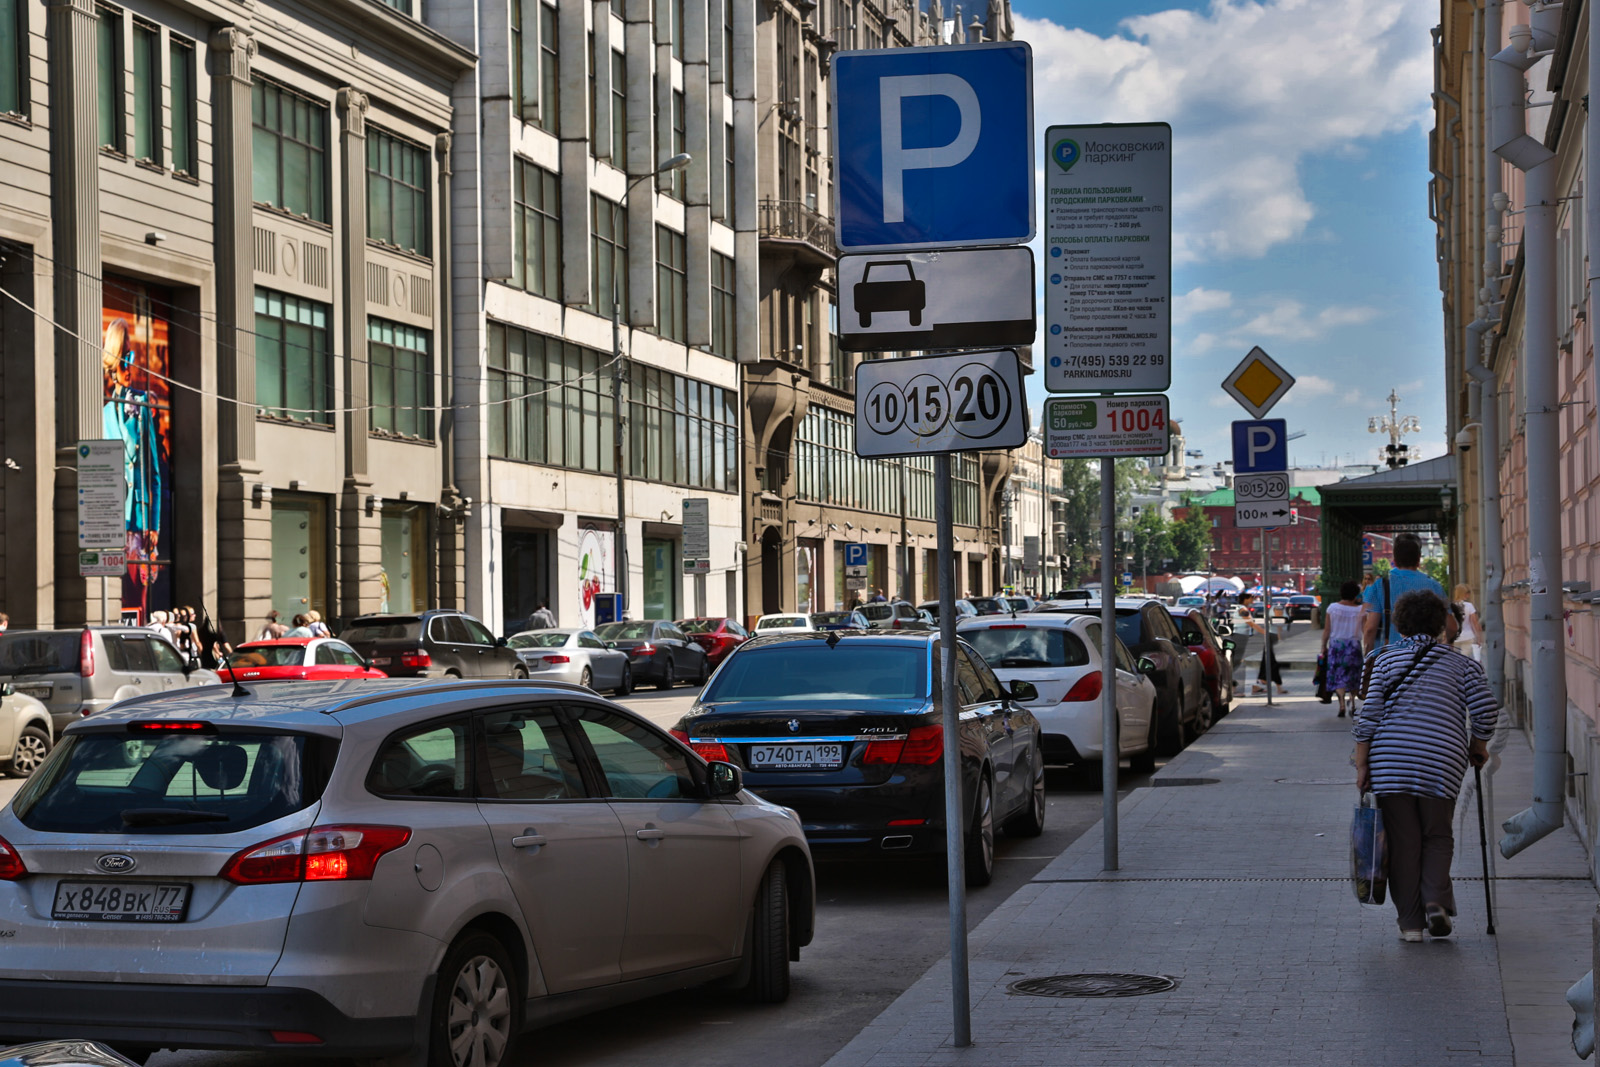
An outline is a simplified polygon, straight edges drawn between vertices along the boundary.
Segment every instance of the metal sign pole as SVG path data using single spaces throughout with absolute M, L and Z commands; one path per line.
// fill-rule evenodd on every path
M 1100 460 L 1101 476 L 1101 614 L 1102 636 L 1102 742 L 1103 870 L 1110 871 L 1118 870 L 1117 784 L 1119 759 L 1116 707 L 1116 658 L 1115 597 L 1112 593 L 1114 536 L 1115 532 L 1115 459 L 1104 458 Z
M 1263 618 L 1265 634 L 1264 640 L 1265 644 L 1262 665 L 1268 706 L 1273 706 L 1272 663 L 1272 597 L 1270 581 L 1268 547 L 1268 529 L 1261 529 Z
M 953 1027 L 955 1047 L 971 1045 L 964 856 L 964 826 L 959 737 L 959 706 L 956 677 L 956 633 L 954 573 L 954 550 L 951 458 L 947 452 L 935 455 L 935 510 L 940 581 L 940 688 L 943 723 L 943 749 Z

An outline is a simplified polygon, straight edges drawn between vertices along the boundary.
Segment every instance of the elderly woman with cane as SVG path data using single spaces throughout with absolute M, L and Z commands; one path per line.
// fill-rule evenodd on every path
M 1456 910 L 1450 874 L 1454 845 L 1451 819 L 1467 765 L 1482 766 L 1499 711 L 1480 664 L 1454 653 L 1440 639 L 1446 628 L 1448 605 L 1431 591 L 1417 590 L 1401 596 L 1393 606 L 1393 622 L 1403 639 L 1377 652 L 1366 699 L 1353 725 L 1358 790 L 1376 793 L 1388 844 L 1390 893 L 1396 909 L 1402 942 L 1421 942 L 1424 929 L 1435 938 L 1450 935 Z

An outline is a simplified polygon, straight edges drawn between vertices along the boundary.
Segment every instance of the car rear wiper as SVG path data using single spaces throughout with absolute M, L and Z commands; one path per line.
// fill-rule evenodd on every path
M 154 808 L 123 809 L 120 816 L 123 824 L 130 827 L 155 826 L 166 826 L 204 822 L 225 822 L 230 820 L 231 816 L 225 813 L 192 809 Z

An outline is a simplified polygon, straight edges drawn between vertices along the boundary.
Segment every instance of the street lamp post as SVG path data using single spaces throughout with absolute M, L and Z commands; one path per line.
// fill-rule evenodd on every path
M 664 161 L 652 172 L 633 179 L 626 188 L 623 195 L 612 207 L 612 296 L 614 444 L 614 462 L 616 477 L 616 525 L 615 540 L 617 565 L 614 590 L 619 594 L 620 611 L 625 612 L 628 604 L 629 570 L 626 525 L 626 469 L 624 465 L 626 428 L 624 409 L 623 386 L 627 379 L 627 363 L 622 349 L 620 325 L 620 274 L 618 249 L 622 212 L 633 189 L 641 183 L 661 174 L 680 170 L 689 165 L 693 157 L 686 153 L 679 153 Z

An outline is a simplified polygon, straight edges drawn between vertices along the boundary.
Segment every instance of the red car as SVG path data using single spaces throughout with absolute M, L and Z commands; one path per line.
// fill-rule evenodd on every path
M 1174 608 L 1170 612 L 1181 633 L 1184 644 L 1200 658 L 1203 669 L 1204 686 L 1212 698 L 1215 716 L 1219 717 L 1228 711 L 1234 692 L 1234 682 L 1230 652 L 1234 642 L 1218 638 L 1202 610 Z
M 370 666 L 367 661 L 345 642 L 334 638 L 284 638 L 275 640 L 254 641 L 238 646 L 218 672 L 225 681 L 236 675 L 239 680 L 333 680 L 359 678 L 386 678 L 385 673 Z
M 715 669 L 726 656 L 750 637 L 749 632 L 734 619 L 721 617 L 681 619 L 675 624 L 706 651 L 709 669 Z

